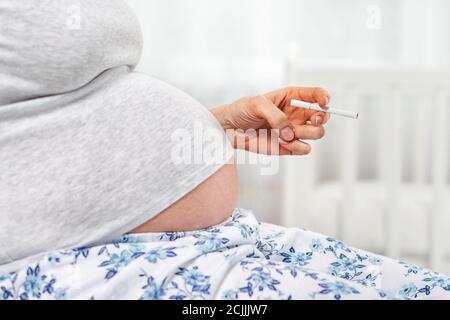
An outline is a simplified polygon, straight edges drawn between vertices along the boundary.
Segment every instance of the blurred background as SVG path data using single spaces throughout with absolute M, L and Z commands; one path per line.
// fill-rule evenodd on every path
M 448 154 L 450 147 L 448 86 L 450 82 L 450 0 L 298 0 L 127 0 L 141 22 L 145 42 L 143 56 L 138 69 L 168 82 L 189 93 L 208 107 L 228 103 L 244 96 L 262 93 L 288 85 L 319 85 L 329 89 L 334 104 L 342 108 L 358 110 L 362 117 L 357 121 L 334 118 L 328 127 L 328 135 L 325 141 L 313 144 L 313 156 L 303 159 L 282 159 L 279 174 L 264 177 L 257 165 L 241 165 L 241 206 L 252 209 L 261 221 L 300 227 L 336 237 L 358 247 L 450 273 L 450 164 Z

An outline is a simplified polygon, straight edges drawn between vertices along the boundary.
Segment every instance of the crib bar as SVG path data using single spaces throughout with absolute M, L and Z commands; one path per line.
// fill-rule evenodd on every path
M 440 270 L 444 267 L 445 249 L 445 244 L 442 232 L 442 224 L 444 220 L 445 210 L 445 192 L 447 176 L 447 164 L 448 150 L 447 146 L 448 136 L 447 126 L 448 98 L 448 93 L 440 92 L 436 96 L 436 101 L 433 110 L 433 143 L 432 174 L 432 179 L 434 199 L 431 216 L 430 249 L 430 255 L 429 257 L 431 269 Z
M 305 223 L 305 219 L 309 216 L 304 212 L 311 212 L 311 203 L 307 200 L 313 198 L 314 186 L 314 182 L 316 179 L 316 172 L 317 152 L 313 152 L 309 157 L 285 157 L 280 160 L 280 166 L 283 179 L 282 180 L 282 209 L 281 224 L 288 227 L 304 227 Z
M 415 126 L 414 138 L 415 138 L 414 162 L 413 179 L 416 183 L 420 185 L 425 183 L 426 177 L 426 163 L 428 154 L 427 149 L 428 125 L 429 121 L 424 120 L 428 118 L 429 110 L 432 110 L 429 99 L 433 94 L 428 90 L 425 92 L 420 92 L 421 96 L 417 98 L 419 102 L 417 113 L 417 117 L 414 122 Z
M 385 243 L 384 254 L 397 258 L 408 259 L 400 255 L 408 247 L 402 248 L 402 232 L 425 232 L 429 238 L 427 250 L 432 267 L 439 270 L 444 270 L 441 266 L 445 260 L 445 253 L 450 254 L 450 248 L 445 248 L 443 241 L 449 236 L 445 234 L 444 218 L 450 215 L 450 207 L 444 207 L 446 203 L 444 187 L 447 193 L 450 186 L 444 186 L 448 171 L 446 159 L 450 156 L 447 143 L 449 135 L 446 131 L 450 125 L 445 117 L 450 111 L 450 103 L 444 103 L 441 97 L 441 111 L 436 112 L 437 103 L 431 100 L 436 94 L 436 88 L 447 88 L 446 94 L 449 95 L 450 78 L 447 71 L 389 67 L 329 66 L 312 64 L 306 66 L 304 61 L 294 61 L 289 72 L 291 83 L 312 86 L 320 85 L 330 89 L 335 98 L 335 92 L 355 83 L 359 92 L 348 90 L 346 101 L 334 101 L 338 107 L 358 110 L 349 99 L 364 97 L 370 95 L 369 103 L 376 101 L 377 110 L 371 115 L 371 108 L 367 114 L 374 117 L 378 138 L 380 144 L 376 150 L 378 170 L 377 178 L 366 183 L 380 192 L 380 203 L 383 207 L 383 239 Z M 349 229 L 359 200 L 355 196 L 358 186 L 365 186 L 366 181 L 360 181 L 358 175 L 358 135 L 353 130 L 352 125 L 345 124 L 340 120 L 334 133 L 343 142 L 339 144 L 340 168 L 333 168 L 333 172 L 340 169 L 340 177 L 332 182 L 333 186 L 338 183 L 336 196 L 338 207 L 323 213 L 322 217 L 326 217 L 327 213 L 337 213 L 339 237 L 356 243 L 352 236 L 354 232 Z M 421 204 L 412 217 L 407 210 L 417 206 L 410 206 L 407 196 L 418 191 L 422 190 L 426 193 L 416 201 Z M 316 181 L 317 176 L 305 180 L 304 189 L 321 187 L 326 181 Z M 411 166 L 412 180 L 416 185 L 403 181 L 403 165 Z M 405 99 L 408 95 L 419 103 L 418 110 L 409 110 Z M 411 157 L 407 158 L 403 155 L 402 145 L 405 139 L 411 139 L 405 148 L 412 148 Z M 429 224 L 419 226 L 416 217 L 425 213 L 429 218 Z M 434 190 L 434 206 L 428 207 L 428 194 Z M 292 180 L 292 170 L 283 176 Z M 317 211 L 307 210 L 309 215 L 314 214 L 317 221 Z M 358 124 L 364 124 L 364 111 Z M 323 163 L 315 163 L 316 169 L 320 169 Z M 292 200 L 292 214 L 296 208 Z M 367 129 L 360 127 L 358 132 Z M 431 176 L 428 170 L 431 164 Z M 330 126 L 336 122 L 331 120 Z M 427 182 L 431 178 L 432 184 Z M 407 229 L 410 222 L 411 228 Z M 419 247 L 415 253 L 419 253 Z
M 347 231 L 345 222 L 348 220 L 348 217 L 352 217 L 355 212 L 355 188 L 358 176 L 358 136 L 357 123 L 353 123 L 344 127 L 343 139 L 341 155 L 341 167 L 343 186 L 343 195 L 342 206 L 339 211 L 338 224 L 337 229 L 338 237 L 344 241 L 346 241 L 347 236 L 351 230 Z M 355 112 L 359 112 L 359 106 L 358 102 L 360 97 L 360 91 L 356 88 L 349 87 L 342 89 L 342 92 L 344 103 L 342 104 L 347 106 L 349 110 L 354 110 Z
M 382 87 L 377 90 L 376 94 L 379 98 L 377 102 L 381 109 L 380 112 L 380 125 L 379 130 L 378 153 L 379 178 L 383 183 L 387 184 L 388 182 L 389 171 L 391 166 L 390 162 L 390 158 L 387 156 L 390 152 L 390 144 L 388 143 L 391 139 L 391 120 L 392 114 L 389 106 L 391 102 L 390 100 L 390 96 L 386 95 L 389 89 Z
M 390 110 L 390 117 L 384 120 L 390 122 L 389 138 L 382 142 L 388 144 L 389 154 L 388 156 L 390 163 L 387 169 L 388 174 L 387 179 L 387 186 L 386 217 L 385 221 L 386 229 L 386 233 L 387 255 L 395 258 L 399 258 L 401 249 L 400 246 L 400 240 L 398 227 L 400 220 L 400 208 L 399 203 L 400 189 L 400 185 L 402 181 L 402 126 L 403 122 L 402 109 L 402 92 L 397 88 L 392 88 L 392 93 L 389 98 L 390 104 L 386 105 Z

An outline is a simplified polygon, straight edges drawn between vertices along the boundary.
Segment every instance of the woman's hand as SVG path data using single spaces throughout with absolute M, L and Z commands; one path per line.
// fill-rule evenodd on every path
M 329 115 L 323 112 L 302 109 L 290 106 L 291 99 L 295 99 L 311 103 L 318 103 L 322 107 L 326 107 L 330 100 L 328 92 L 321 88 L 290 87 L 263 95 L 241 99 L 229 105 L 218 107 L 211 111 L 225 129 L 238 130 L 242 133 L 235 132 L 231 138 L 235 148 L 241 148 L 251 152 L 273 155 L 305 155 L 311 153 L 311 146 L 302 140 L 318 140 L 325 136 L 324 124 L 329 120 Z M 279 129 L 278 139 L 273 139 L 271 129 Z M 241 134 L 251 129 L 255 129 L 254 134 Z M 238 143 L 238 139 L 244 137 L 245 143 Z M 266 134 L 262 134 L 261 129 L 269 129 Z M 266 147 L 260 148 L 265 143 Z

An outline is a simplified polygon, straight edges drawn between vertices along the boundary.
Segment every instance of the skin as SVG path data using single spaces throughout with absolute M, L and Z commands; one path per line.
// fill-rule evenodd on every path
M 237 171 L 234 163 L 224 166 L 212 176 L 180 200 L 148 222 L 132 231 L 132 233 L 165 232 L 170 232 L 193 231 L 217 225 L 228 219 L 236 207 L 238 198 L 238 189 L 239 185 Z
M 251 150 L 252 140 L 259 140 L 264 138 L 258 134 L 258 129 L 279 129 L 278 148 L 272 148 L 270 136 L 265 138 L 268 147 L 264 154 L 284 156 L 297 156 L 306 155 L 311 152 L 311 146 L 304 140 L 319 140 L 325 136 L 325 125 L 329 119 L 329 115 L 323 112 L 295 108 L 290 106 L 290 100 L 296 99 L 312 103 L 319 103 L 321 107 L 326 107 L 330 99 L 328 92 L 321 88 L 289 87 L 263 95 L 243 98 L 231 104 L 218 107 L 210 110 L 225 130 L 229 129 L 256 130 L 256 135 L 246 136 L 244 146 L 236 144 L 236 136 L 230 136 L 231 141 L 235 148 L 240 147 L 251 152 L 263 153 L 258 150 Z M 237 205 L 239 181 L 235 162 L 225 165 L 212 176 L 180 200 L 154 218 L 135 229 L 130 233 L 168 232 L 193 231 L 220 224 L 229 218 Z

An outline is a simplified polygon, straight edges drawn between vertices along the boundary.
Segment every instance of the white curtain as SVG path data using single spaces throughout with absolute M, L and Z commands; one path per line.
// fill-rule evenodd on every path
M 260 0 L 164 0 L 127 0 L 137 13 L 143 27 L 146 43 L 141 68 L 175 82 L 189 82 L 193 79 L 208 83 L 212 79 L 219 82 L 228 81 L 227 76 L 252 78 L 240 71 L 241 63 L 253 68 L 252 73 L 256 82 L 264 73 L 277 73 L 274 69 L 295 49 L 304 59 L 325 60 L 339 60 L 345 62 L 387 62 L 399 64 L 431 66 L 449 66 L 450 42 L 450 2 L 446 0 Z M 197 71 L 203 76 L 208 75 L 210 79 L 204 79 L 196 75 Z M 182 61 L 191 61 L 193 65 L 181 65 Z M 199 83 L 185 84 L 195 89 Z M 374 23 L 379 13 L 379 27 Z M 264 68 L 264 62 L 273 61 Z

